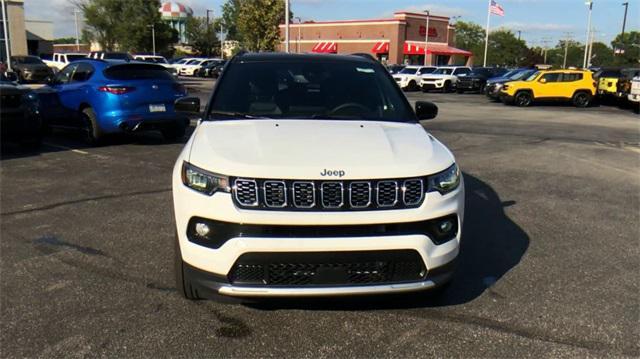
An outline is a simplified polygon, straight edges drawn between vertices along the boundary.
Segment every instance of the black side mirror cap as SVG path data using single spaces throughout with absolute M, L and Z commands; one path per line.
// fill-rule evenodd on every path
M 14 72 L 6 72 L 5 75 L 5 79 L 6 77 L 7 81 L 13 82 L 17 82 L 19 79 L 16 73 Z
M 415 113 L 419 120 L 427 120 L 434 119 L 438 114 L 438 107 L 434 103 L 426 101 L 417 101 L 415 105 Z
M 184 97 L 175 101 L 174 107 L 176 112 L 181 113 L 195 115 L 200 113 L 200 99 L 197 97 Z

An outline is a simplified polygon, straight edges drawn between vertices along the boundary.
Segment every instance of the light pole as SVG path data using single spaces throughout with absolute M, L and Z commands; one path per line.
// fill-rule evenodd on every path
M 289 9 L 290 5 L 289 0 L 285 0 L 285 48 L 285 52 L 288 53 L 290 52 L 290 43 L 289 32 L 290 28 L 289 13 L 290 13 Z
M 3 32 L 4 32 L 5 54 L 6 56 L 7 73 L 11 71 L 10 50 L 8 34 L 7 25 L 7 20 L 5 4 L 5 0 L 0 0 L 0 5 L 2 8 Z
M 625 8 L 623 20 L 621 36 L 621 47 L 622 47 L 621 51 L 624 51 L 624 47 L 625 47 L 624 43 L 624 39 L 626 23 L 628 7 L 629 3 L 627 2 L 622 3 L 622 4 Z M 614 48 L 614 52 L 615 54 L 615 50 Z
M 427 66 L 428 46 L 429 26 L 430 15 L 430 11 L 428 10 L 423 11 L 427 14 L 426 20 L 425 39 L 424 59 L 424 66 Z
M 521 39 L 521 33 L 522 31 L 521 30 L 517 30 L 518 36 L 518 41 L 522 40 Z
M 75 37 L 76 51 L 80 52 L 79 45 L 79 33 L 78 18 L 77 16 L 80 11 L 76 8 L 73 10 L 75 21 Z
M 295 21 L 296 19 L 298 23 L 298 28 L 296 46 L 296 52 L 299 53 L 300 53 L 300 48 L 301 32 L 301 28 L 300 24 L 302 23 L 302 19 L 299 17 L 294 17 Z
M 151 28 L 152 34 L 152 48 L 153 53 L 154 57 L 156 54 L 156 49 L 155 32 L 155 24 L 150 24 L 152 25 L 147 25 L 147 27 Z
M 583 64 L 583 68 L 587 68 L 587 59 L 588 55 L 590 38 L 591 28 L 591 20 L 593 4 L 593 0 L 588 0 L 584 3 L 589 6 L 588 19 L 587 30 L 585 48 Z
M 223 31 L 223 19 L 221 15 L 220 20 L 220 51 L 221 51 L 220 55 L 221 59 L 225 59 L 224 58 L 223 40 L 222 40 L 224 32 Z
M 209 13 L 210 13 L 214 14 L 214 10 L 207 9 L 206 12 L 206 24 L 207 28 L 206 30 L 207 34 L 207 38 L 209 41 L 210 33 L 210 29 L 209 25 L 210 21 Z M 211 50 L 207 45 L 207 56 L 209 56 L 211 51 Z

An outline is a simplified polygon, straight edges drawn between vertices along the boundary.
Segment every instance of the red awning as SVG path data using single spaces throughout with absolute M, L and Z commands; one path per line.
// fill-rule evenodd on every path
M 371 52 L 377 54 L 381 54 L 388 53 L 389 51 L 389 43 L 388 41 L 386 42 L 380 42 L 376 43 L 374 47 L 372 48 Z
M 337 43 L 333 42 L 319 42 L 313 47 L 312 52 L 319 53 L 337 53 Z
M 473 54 L 468 51 L 455 48 L 450 46 L 439 44 L 428 44 L 427 47 L 428 48 L 427 53 L 429 54 L 442 55 L 457 55 L 470 56 Z M 417 44 L 405 42 L 404 47 L 404 55 L 424 55 L 424 44 Z

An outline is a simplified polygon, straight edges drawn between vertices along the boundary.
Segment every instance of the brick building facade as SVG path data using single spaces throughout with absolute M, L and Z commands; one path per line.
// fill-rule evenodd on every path
M 290 44 L 290 52 L 357 53 L 368 53 L 389 64 L 409 63 L 414 64 L 424 64 L 426 26 L 427 18 L 426 13 L 396 12 L 392 18 L 382 19 L 315 22 L 291 23 L 289 32 Z M 448 17 L 430 15 L 429 20 L 429 39 L 427 43 L 427 60 L 429 64 L 436 65 L 456 64 L 467 65 L 472 64 L 472 56 L 470 52 L 452 47 L 455 42 L 455 26 L 450 24 Z M 285 25 L 280 25 L 281 41 L 281 50 L 285 50 Z

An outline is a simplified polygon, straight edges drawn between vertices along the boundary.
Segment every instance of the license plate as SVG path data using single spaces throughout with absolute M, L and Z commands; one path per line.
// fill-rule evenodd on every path
M 166 112 L 166 109 L 164 104 L 150 104 L 149 107 L 149 111 L 152 112 Z

